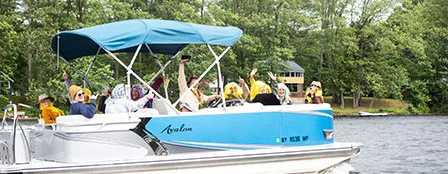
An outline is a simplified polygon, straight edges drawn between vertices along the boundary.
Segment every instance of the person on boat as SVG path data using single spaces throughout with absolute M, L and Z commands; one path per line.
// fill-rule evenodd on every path
M 58 116 L 65 115 L 65 113 L 61 110 L 53 106 L 53 104 L 54 98 L 45 94 L 41 94 L 43 95 L 39 95 L 38 100 L 39 103 L 37 104 L 41 111 L 42 111 L 41 114 L 45 124 L 49 124 L 56 123 L 56 119 Z
M 186 93 L 184 97 L 181 101 L 181 105 L 180 107 L 182 112 L 195 112 L 199 110 L 199 106 L 206 102 L 219 98 L 221 96 L 217 95 L 207 96 L 203 94 L 198 82 L 191 90 L 187 90 L 190 86 L 194 84 L 198 78 L 193 75 L 194 74 L 190 75 L 188 82 L 186 81 L 184 69 L 184 63 L 190 59 L 181 59 L 180 63 L 179 64 L 179 68 L 178 83 L 180 92 L 180 96 L 183 96 L 185 92 Z
M 136 101 L 144 97 L 146 92 L 140 84 L 136 84 L 132 86 L 131 91 L 131 99 L 134 101 Z M 162 77 L 158 77 L 151 86 L 151 88 L 152 88 L 156 91 L 159 89 L 164 80 L 164 78 Z M 148 100 L 148 101 L 144 106 L 144 108 L 152 108 L 153 99 L 152 98 Z
M 279 100 L 281 105 L 290 105 L 294 104 L 293 100 L 290 97 L 290 92 L 288 88 L 285 84 L 281 83 L 280 84 L 279 82 L 277 91 L 277 96 Z
M 273 92 L 272 94 L 272 88 L 264 82 L 262 81 L 255 81 L 254 76 L 258 70 L 259 69 L 255 68 L 251 71 L 250 76 L 250 81 L 251 87 L 250 92 L 251 102 L 253 103 L 258 102 L 263 104 L 264 105 L 280 105 L 279 101 L 277 97 Z M 277 84 L 276 83 L 276 79 L 274 79 L 271 83 Z
M 68 98 L 71 104 L 75 103 L 74 102 L 72 96 L 71 98 L 70 87 L 72 86 L 71 81 L 68 77 L 68 74 L 65 70 L 63 74 L 64 81 L 68 94 Z M 85 97 L 84 96 L 85 101 L 82 103 L 86 104 L 90 103 L 90 98 L 92 94 L 90 90 L 86 88 L 83 89 L 83 90 L 85 94 L 84 93 Z
M 227 84 L 226 84 L 224 88 L 224 96 L 226 100 L 239 99 L 243 99 L 243 91 L 241 87 L 237 84 L 235 82 L 231 82 Z
M 257 70 L 259 69 L 255 68 L 251 71 L 250 76 L 250 86 L 251 84 L 250 92 L 250 96 L 251 102 L 255 97 L 256 95 L 261 94 L 267 94 L 272 93 L 272 88 L 264 82 L 259 80 L 255 80 L 254 75 L 259 71 Z
M 151 92 L 146 95 L 138 100 L 137 101 L 129 100 L 129 97 L 126 97 L 125 85 L 123 84 L 119 84 L 117 85 L 116 85 L 112 92 L 110 99 L 111 100 L 106 103 L 105 113 L 125 113 L 130 112 L 128 111 L 134 112 L 140 109 L 144 108 L 145 104 L 149 101 L 148 100 L 153 98 L 154 94 Z
M 109 99 L 110 101 L 110 97 L 112 93 L 113 88 L 110 88 L 106 91 L 102 91 L 98 105 L 98 108 L 97 109 L 101 112 L 105 113 L 106 104 Z
M 324 99 L 322 93 L 322 89 L 321 82 L 317 81 L 313 81 L 307 89 L 305 93 L 306 98 L 305 103 L 314 104 L 319 104 L 324 103 Z
M 87 118 L 92 118 L 96 112 L 96 97 L 95 95 L 91 96 L 89 96 L 89 103 L 83 103 L 86 102 L 86 97 L 85 90 L 82 88 L 75 85 L 71 85 L 69 89 L 70 89 L 70 92 L 71 98 L 73 102 L 70 107 L 70 115 L 73 115 L 80 114 L 86 117 Z

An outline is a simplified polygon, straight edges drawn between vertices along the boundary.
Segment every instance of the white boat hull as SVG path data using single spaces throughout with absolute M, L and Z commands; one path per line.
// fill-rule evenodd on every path
M 264 116 L 260 115 L 252 120 L 261 120 L 267 117 L 288 116 L 282 119 L 291 118 L 309 118 L 293 122 L 280 122 L 287 125 L 281 128 L 301 135 L 300 131 L 311 130 L 309 134 L 309 143 L 294 145 L 295 142 L 285 143 L 296 139 L 290 138 L 281 138 L 278 142 L 276 136 L 270 137 L 264 134 L 259 134 L 258 138 L 266 138 L 277 143 L 257 143 L 249 139 L 243 143 L 245 134 L 235 138 L 242 140 L 233 142 L 205 141 L 197 141 L 196 136 L 178 136 L 195 138 L 194 143 L 182 143 L 182 138 L 174 144 L 155 137 L 150 139 L 135 132 L 141 116 L 137 113 L 129 114 L 97 114 L 91 120 L 79 115 L 73 116 L 58 117 L 56 124 L 51 126 L 39 126 L 31 130 L 13 129 L 3 129 L 0 133 L 0 158 L 0 173 L 161 173 L 177 173 L 181 172 L 204 173 L 213 173 L 217 171 L 222 171 L 226 173 L 315 173 L 348 161 L 354 156 L 358 154 L 362 145 L 357 143 L 339 143 L 333 141 L 332 118 L 327 112 L 320 115 L 300 115 L 293 116 L 282 111 L 276 111 L 281 114 L 276 113 Z M 191 115 L 167 116 L 156 116 L 161 120 L 205 119 L 202 115 Z M 229 119 L 237 120 L 229 115 L 209 115 L 206 119 L 224 120 Z M 263 127 L 274 126 L 274 122 L 265 122 Z M 175 151 L 173 146 L 178 146 L 186 150 Z M 240 115 L 240 121 L 244 117 L 252 118 L 247 115 Z M 262 110 L 272 112 L 267 109 L 277 109 L 267 107 Z M 211 147 L 234 147 L 232 148 L 209 148 Z M 194 127 L 194 131 L 201 133 L 198 128 Z M 294 126 L 300 126 L 300 130 L 295 130 Z M 241 129 L 237 129 L 239 133 L 245 132 Z M 323 129 L 319 125 L 329 126 Z M 254 122 L 246 121 L 246 123 L 254 124 Z M 265 134 L 272 132 L 264 130 Z M 321 141 L 321 144 L 311 144 Z M 216 130 L 212 126 L 209 130 Z
M 14 172 L 33 173 L 176 173 L 180 172 L 205 173 L 213 173 L 217 171 L 222 171 L 229 174 L 233 172 L 240 173 L 313 173 L 321 171 L 345 161 L 358 154 L 362 145 L 355 143 L 333 143 L 335 144 L 312 147 L 290 147 L 254 150 L 244 150 L 181 154 L 175 154 L 168 156 L 150 156 L 140 159 L 103 162 L 93 162 L 82 164 L 61 163 L 37 160 L 34 159 L 30 164 L 26 164 L 6 166 L 0 167 L 0 172 L 10 173 Z

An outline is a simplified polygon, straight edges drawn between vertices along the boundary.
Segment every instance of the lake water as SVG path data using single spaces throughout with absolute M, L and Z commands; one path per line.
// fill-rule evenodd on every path
M 361 174 L 381 174 L 385 173 L 402 174 L 411 174 L 430 173 L 441 174 L 448 173 L 448 116 L 387 116 L 383 117 L 347 117 L 334 119 L 335 141 L 342 142 L 358 142 L 364 145 L 360 154 L 352 159 L 350 164 L 355 170 Z

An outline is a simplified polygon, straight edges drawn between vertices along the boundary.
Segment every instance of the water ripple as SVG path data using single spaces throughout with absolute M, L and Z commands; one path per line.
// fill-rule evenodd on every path
M 337 136 L 335 140 L 339 142 L 357 142 L 365 144 L 359 156 L 355 157 L 351 160 L 351 164 L 357 172 L 363 174 L 389 173 L 398 174 L 441 173 L 448 173 L 448 148 L 446 148 L 448 141 L 446 137 L 448 120 L 448 116 L 404 116 L 400 117 L 373 117 L 367 118 L 363 117 L 347 118 L 335 118 L 334 124 L 335 132 Z

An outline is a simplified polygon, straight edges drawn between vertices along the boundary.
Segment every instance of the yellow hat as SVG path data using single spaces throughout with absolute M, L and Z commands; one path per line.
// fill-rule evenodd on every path
M 90 103 L 90 96 L 92 95 L 91 91 L 87 88 L 84 88 L 83 90 L 85 94 L 85 98 L 84 103 Z
M 73 99 L 74 99 L 76 94 L 77 94 L 78 90 L 79 91 L 83 89 L 75 85 L 71 85 L 69 91 L 70 89 L 70 94 L 72 98 Z

